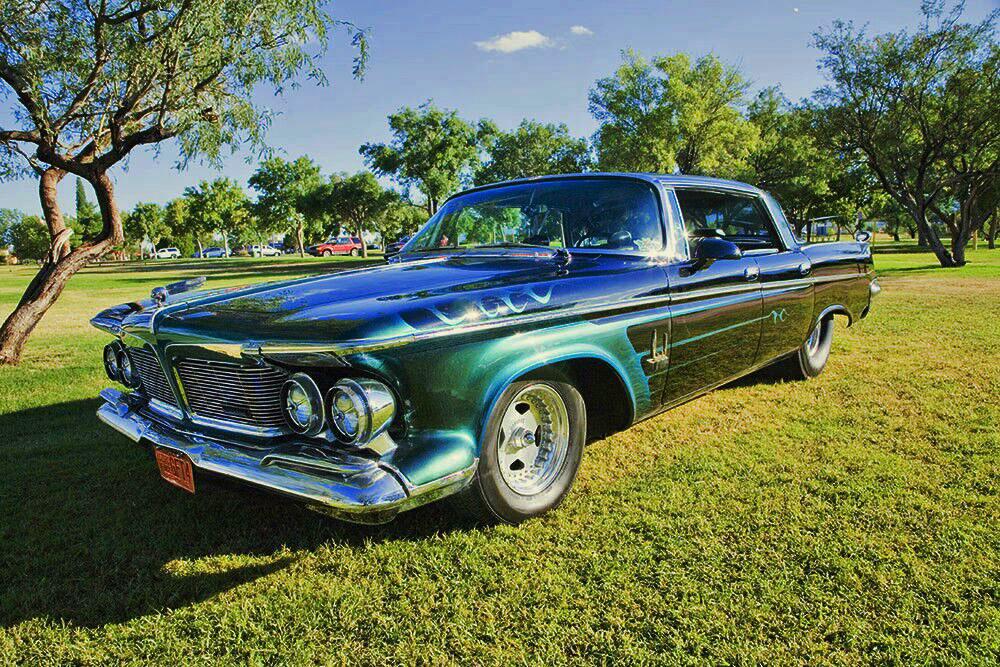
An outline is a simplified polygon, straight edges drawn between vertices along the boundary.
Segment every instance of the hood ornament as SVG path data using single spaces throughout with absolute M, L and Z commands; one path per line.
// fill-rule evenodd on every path
M 197 277 L 179 281 L 155 288 L 150 293 L 152 299 L 160 305 L 165 304 L 168 296 L 182 293 L 196 289 L 205 284 L 206 280 L 206 276 Z

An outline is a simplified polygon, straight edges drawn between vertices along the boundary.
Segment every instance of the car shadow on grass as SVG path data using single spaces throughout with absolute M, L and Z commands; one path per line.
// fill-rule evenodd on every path
M 161 481 L 148 450 L 96 421 L 96 399 L 63 403 L 0 416 L 0 433 L 8 434 L 0 449 L 0 591 L 0 625 L 9 626 L 36 618 L 93 627 L 192 604 L 283 569 L 320 545 L 357 549 L 373 541 L 420 540 L 445 531 L 470 527 L 471 523 L 440 506 L 417 508 L 400 520 L 380 526 L 353 525 L 327 518 L 288 500 L 233 485 L 202 484 L 194 497 Z

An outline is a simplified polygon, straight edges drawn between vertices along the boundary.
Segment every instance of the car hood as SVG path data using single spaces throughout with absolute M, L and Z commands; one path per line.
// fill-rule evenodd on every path
M 94 318 L 94 325 L 111 330 L 116 321 L 121 329 L 181 343 L 299 343 L 356 342 L 389 339 L 551 310 L 586 301 L 602 302 L 613 280 L 591 280 L 595 271 L 613 277 L 617 270 L 595 266 L 595 259 L 574 259 L 570 271 L 547 256 L 526 258 L 449 256 L 426 260 L 404 262 L 248 287 L 185 293 L 170 296 L 162 306 L 150 300 L 111 308 Z
M 660 272 L 649 273 L 649 264 L 591 256 L 574 257 L 569 267 L 560 266 L 550 257 L 489 257 L 449 256 L 426 260 L 404 262 L 273 283 L 171 295 L 163 306 L 149 300 L 108 309 L 93 319 L 94 325 L 104 329 L 130 331 L 167 342 L 192 344 L 237 343 L 243 345 L 283 343 L 305 344 L 377 342 L 551 312 L 575 306 L 609 305 L 612 293 L 615 299 L 650 295 L 666 288 Z M 641 269 L 646 269 L 643 280 L 634 274 Z

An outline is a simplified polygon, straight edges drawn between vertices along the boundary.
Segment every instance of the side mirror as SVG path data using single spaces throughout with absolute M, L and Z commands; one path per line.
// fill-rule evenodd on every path
M 701 239 L 697 244 L 694 250 L 693 259 L 703 264 L 718 260 L 726 260 L 741 259 L 743 255 L 741 250 L 735 243 L 721 238 L 713 237 L 707 237 Z
M 872 233 L 864 230 L 858 230 L 854 235 L 855 240 L 859 243 L 869 243 L 872 238 Z

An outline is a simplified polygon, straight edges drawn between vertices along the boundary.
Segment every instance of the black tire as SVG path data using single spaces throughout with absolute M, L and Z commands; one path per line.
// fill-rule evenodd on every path
M 559 506 L 572 486 L 581 462 L 586 440 L 586 408 L 580 392 L 570 383 L 546 378 L 514 382 L 501 394 L 488 419 L 476 474 L 469 487 L 454 498 L 460 508 L 484 523 L 497 523 L 518 524 L 528 519 L 539 516 Z M 558 394 L 567 410 L 569 439 L 565 457 L 554 478 L 542 489 L 532 495 L 524 495 L 515 491 L 504 479 L 500 472 L 500 433 L 502 420 L 512 402 L 525 388 L 545 384 Z
M 350 252 L 350 256 L 355 257 L 357 257 L 359 253 L 357 248 L 352 248 Z
M 772 367 L 780 377 L 790 380 L 807 380 L 822 374 L 830 355 L 833 336 L 834 324 L 832 316 L 828 316 L 820 321 L 807 339 L 794 354 L 775 363 Z
M 322 256 L 327 257 L 331 256 L 332 254 L 333 253 L 329 250 L 325 250 L 322 252 Z

